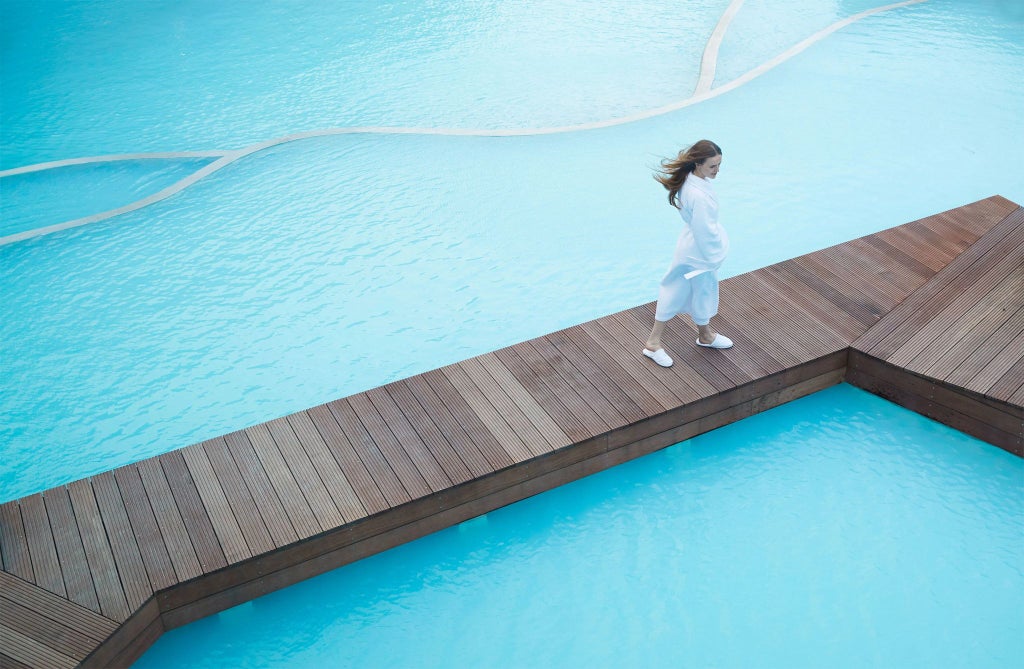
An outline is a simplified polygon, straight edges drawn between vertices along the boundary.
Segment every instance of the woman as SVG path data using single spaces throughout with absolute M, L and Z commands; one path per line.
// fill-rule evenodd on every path
M 689 314 L 698 329 L 697 345 L 715 349 L 726 349 L 733 346 L 733 341 L 710 328 L 710 318 L 717 313 L 719 299 L 717 271 L 727 255 L 729 244 L 725 231 L 718 223 L 718 202 L 710 182 L 717 176 L 722 160 L 722 150 L 710 140 L 701 140 L 681 152 L 676 158 L 662 161 L 661 170 L 655 177 L 668 191 L 668 202 L 678 209 L 685 224 L 677 243 L 672 264 L 660 284 L 654 325 L 642 353 L 661 366 L 669 367 L 674 363 L 662 346 L 661 337 L 668 321 L 680 312 Z

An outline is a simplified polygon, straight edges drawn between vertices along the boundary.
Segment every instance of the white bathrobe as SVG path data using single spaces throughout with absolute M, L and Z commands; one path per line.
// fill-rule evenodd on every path
M 710 181 L 691 174 L 685 180 L 678 199 L 684 226 L 677 243 L 671 267 L 661 281 L 655 319 L 664 322 L 681 313 L 688 313 L 697 325 L 706 325 L 718 311 L 719 297 L 717 271 L 724 261 L 730 247 L 726 231 L 718 224 L 718 202 Z

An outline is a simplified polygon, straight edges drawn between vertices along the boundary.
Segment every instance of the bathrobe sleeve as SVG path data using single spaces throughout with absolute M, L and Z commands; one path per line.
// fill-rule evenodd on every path
M 718 222 L 718 210 L 717 203 L 712 196 L 700 189 L 695 188 L 686 190 L 681 213 L 689 226 L 693 244 L 688 253 L 691 265 L 698 269 L 717 270 L 725 260 L 729 247 L 728 237 Z
M 725 259 L 728 251 L 728 243 L 717 220 L 717 207 L 706 197 L 699 195 L 695 199 L 691 221 L 691 227 L 699 254 L 706 263 L 716 269 L 721 266 Z

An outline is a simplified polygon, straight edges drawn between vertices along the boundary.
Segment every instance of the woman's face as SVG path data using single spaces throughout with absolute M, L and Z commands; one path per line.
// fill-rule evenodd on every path
M 707 179 L 714 179 L 717 175 L 721 164 L 722 158 L 721 154 L 706 159 L 695 167 L 694 172 L 697 176 Z

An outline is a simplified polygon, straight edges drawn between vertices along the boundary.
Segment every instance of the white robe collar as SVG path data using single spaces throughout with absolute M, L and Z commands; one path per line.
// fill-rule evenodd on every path
M 691 173 L 687 178 L 683 185 L 690 185 L 706 194 L 707 196 L 717 204 L 717 197 L 710 180 L 700 177 L 695 174 Z

